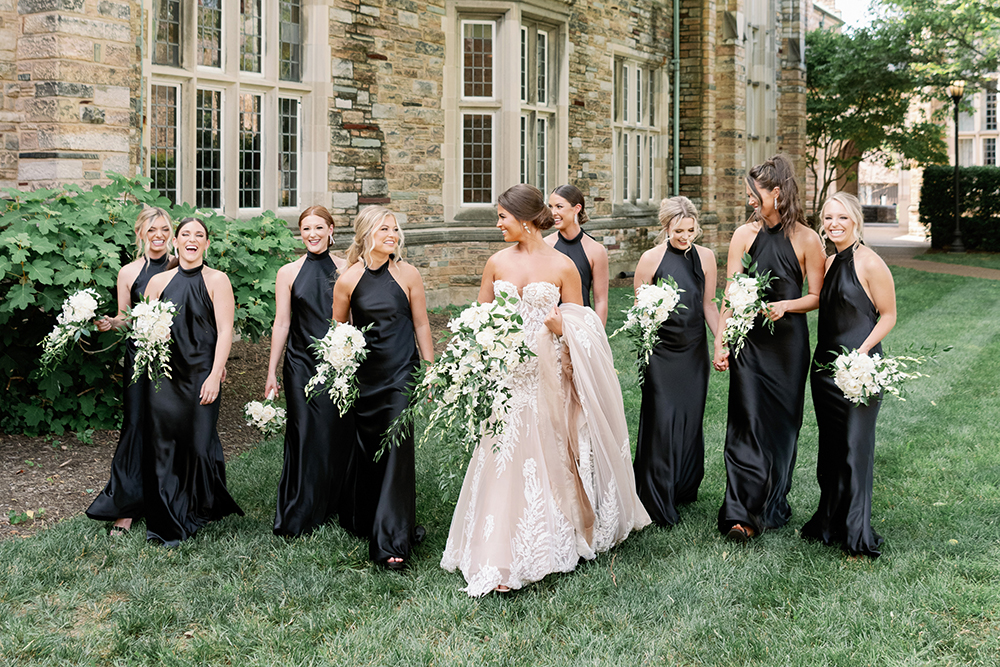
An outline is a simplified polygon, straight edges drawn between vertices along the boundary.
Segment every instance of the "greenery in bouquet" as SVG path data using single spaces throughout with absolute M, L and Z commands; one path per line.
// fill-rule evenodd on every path
M 757 264 L 748 253 L 744 253 L 741 261 L 744 271 L 731 277 L 725 293 L 724 306 L 730 309 L 731 315 L 727 318 L 722 335 L 722 341 L 733 349 L 734 356 L 738 356 L 745 343 L 745 339 L 754 325 L 757 315 L 766 309 L 766 303 L 763 299 L 766 290 L 774 279 L 769 272 L 757 273 Z M 774 322 L 765 317 L 763 322 L 773 334 Z
M 66 355 L 70 346 L 78 342 L 81 338 L 97 330 L 95 320 L 100 310 L 106 306 L 108 299 L 95 288 L 86 288 L 75 292 L 63 302 L 56 324 L 48 335 L 39 343 L 43 349 L 40 365 L 43 373 L 48 374 Z
M 639 385 L 644 382 L 646 368 L 653 349 L 658 341 L 658 331 L 661 324 L 668 319 L 670 315 L 680 309 L 686 309 L 686 305 L 679 303 L 680 295 L 684 290 L 680 289 L 672 276 L 668 276 L 665 280 L 660 278 L 655 285 L 645 284 L 640 286 L 636 292 L 635 302 L 629 309 L 622 311 L 626 316 L 624 324 L 611 335 L 612 338 L 622 332 L 634 344 L 637 356 Z
M 920 366 L 928 359 L 924 356 L 883 356 L 879 354 L 870 355 L 842 347 L 842 352 L 829 364 L 818 364 L 819 368 L 831 374 L 837 387 L 844 393 L 844 397 L 855 404 L 866 405 L 873 399 L 878 399 L 884 391 L 903 400 L 903 383 L 926 375 L 917 371 L 907 371 L 908 365 Z
M 347 323 L 339 323 L 334 320 L 326 335 L 320 339 L 314 338 L 310 348 L 314 350 L 320 362 L 317 366 L 316 373 L 305 386 L 306 398 L 311 398 L 325 388 L 330 398 L 338 408 L 339 413 L 344 416 L 351 407 L 359 394 L 356 371 L 367 356 L 366 342 L 364 334 L 372 325 L 359 329 Z
M 244 413 L 247 420 L 247 425 L 258 429 L 264 437 L 269 437 L 278 433 L 284 428 L 287 418 L 285 409 L 274 405 L 273 400 L 273 391 L 264 402 L 256 401 L 249 401 L 244 408 Z
M 171 327 L 178 308 L 172 302 L 146 297 L 125 312 L 130 324 L 129 336 L 137 347 L 131 382 L 135 382 L 144 374 L 158 386 L 163 377 L 171 378 L 170 354 Z

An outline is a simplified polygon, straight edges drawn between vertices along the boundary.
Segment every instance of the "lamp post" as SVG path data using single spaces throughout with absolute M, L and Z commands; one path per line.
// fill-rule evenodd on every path
M 961 239 L 960 220 L 959 164 L 959 105 L 964 93 L 965 82 L 961 80 L 956 80 L 947 89 L 948 95 L 953 100 L 954 108 L 955 152 L 954 186 L 955 200 L 955 228 L 950 252 L 955 253 L 964 253 L 965 249 Z

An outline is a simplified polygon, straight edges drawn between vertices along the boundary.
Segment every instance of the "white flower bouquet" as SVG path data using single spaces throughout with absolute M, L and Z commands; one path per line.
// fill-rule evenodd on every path
M 850 351 L 843 347 L 843 351 L 831 363 L 818 366 L 832 374 L 836 385 L 852 403 L 866 405 L 884 391 L 894 395 L 901 400 L 905 400 L 901 394 L 901 384 L 905 381 L 927 375 L 917 372 L 906 372 L 907 364 L 920 365 L 925 361 L 925 357 L 867 355 L 856 350 Z
M 264 402 L 251 401 L 246 404 L 244 410 L 248 425 L 257 428 L 266 437 L 276 434 L 284 427 L 287 421 L 285 409 L 273 405 L 273 390 Z
M 730 309 L 732 314 L 727 318 L 721 338 L 725 344 L 734 348 L 733 352 L 736 357 L 744 346 L 746 337 L 753 327 L 756 316 L 766 308 L 766 304 L 763 300 L 763 294 L 773 280 L 769 271 L 755 276 L 757 266 L 749 254 L 745 253 L 741 261 L 746 272 L 735 274 L 729 281 L 725 295 L 724 306 Z M 764 323 L 773 334 L 774 323 L 770 319 L 765 319 Z
M 158 386 L 161 377 L 171 378 L 170 353 L 171 328 L 177 308 L 172 302 L 155 299 L 145 298 L 127 311 L 126 315 L 131 321 L 130 337 L 136 345 L 137 349 L 134 365 L 132 382 L 137 381 L 144 373 Z
M 41 343 L 43 354 L 40 362 L 44 372 L 50 371 L 54 365 L 64 357 L 70 345 L 79 341 L 81 337 L 97 330 L 94 320 L 98 312 L 105 304 L 107 300 L 95 288 L 87 288 L 73 293 L 63 302 L 60 313 L 57 317 L 57 323 Z
M 310 347 L 315 351 L 320 362 L 317 366 L 316 373 L 305 386 L 305 393 L 308 399 L 319 392 L 321 388 L 327 388 L 330 399 L 336 404 L 341 415 L 346 414 L 358 396 L 358 387 L 355 373 L 367 355 L 366 343 L 363 332 L 371 326 L 359 329 L 349 324 L 333 321 L 330 329 L 323 338 L 314 340 Z
M 656 284 L 644 284 L 638 288 L 634 305 L 625 311 L 626 317 L 624 324 L 611 335 L 611 338 L 623 332 L 634 344 L 638 357 L 638 374 L 640 387 L 643 382 L 650 355 L 657 342 L 657 333 L 660 326 L 675 310 L 687 308 L 684 304 L 679 303 L 680 295 L 684 290 L 679 288 L 671 275 L 665 280 L 659 279 Z
M 406 430 L 419 417 L 424 419 L 424 429 L 418 440 L 423 444 L 431 433 L 443 442 L 463 442 L 465 453 L 486 434 L 499 438 L 504 430 L 512 394 L 509 382 L 513 368 L 535 355 L 526 344 L 522 317 L 515 311 L 519 298 L 498 291 L 492 303 L 473 303 L 448 323 L 453 335 L 445 350 L 435 363 L 423 365 L 418 371 L 411 387 L 408 407 L 392 424 L 386 434 L 382 449 L 395 445 Z

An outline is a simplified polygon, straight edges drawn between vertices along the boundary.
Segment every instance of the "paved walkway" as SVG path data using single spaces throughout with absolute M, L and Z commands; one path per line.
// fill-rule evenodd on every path
M 871 225 L 865 225 L 865 242 L 879 253 L 887 264 L 928 272 L 996 280 L 1000 280 L 1000 270 L 946 263 L 913 258 L 930 250 L 930 241 L 903 235 L 899 227 L 878 227 Z

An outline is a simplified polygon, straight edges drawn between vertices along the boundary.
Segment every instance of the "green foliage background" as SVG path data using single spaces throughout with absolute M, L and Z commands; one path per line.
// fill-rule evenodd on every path
M 995 252 L 1000 252 L 1000 167 L 960 167 L 960 225 L 963 243 L 967 249 Z M 930 225 L 932 247 L 940 249 L 952 243 L 955 224 L 954 166 L 932 166 L 924 170 L 920 199 L 920 216 L 922 221 Z
M 40 342 L 54 325 L 63 300 L 74 291 L 92 286 L 108 295 L 111 313 L 116 302 L 115 287 L 118 270 L 134 257 L 134 221 L 144 204 L 168 210 L 175 221 L 196 214 L 208 224 L 211 243 L 205 263 L 229 274 L 236 299 L 236 330 L 255 340 L 269 329 L 274 317 L 274 280 L 278 268 L 291 259 L 298 245 L 285 223 L 270 212 L 246 221 L 231 221 L 211 211 L 198 211 L 186 204 L 173 205 L 157 191 L 147 190 L 148 178 L 107 174 L 112 183 L 86 191 L 76 186 L 31 192 L 8 189 L 0 203 L 0 379 L 4 384 L 0 397 L 0 432 L 37 434 L 91 428 L 114 428 L 120 418 L 121 351 L 114 334 L 93 335 L 87 342 L 93 355 L 75 347 L 56 370 L 44 378 L 39 371 Z

